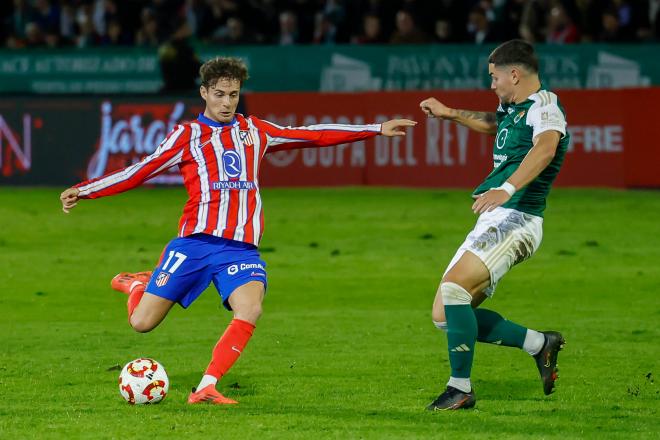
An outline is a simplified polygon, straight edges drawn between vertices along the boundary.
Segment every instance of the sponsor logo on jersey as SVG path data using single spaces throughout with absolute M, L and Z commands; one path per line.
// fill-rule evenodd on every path
M 168 281 L 170 277 L 170 274 L 166 272 L 160 272 L 156 279 L 155 284 L 159 287 L 163 287 Z
M 218 181 L 216 182 L 212 182 L 212 189 L 215 190 L 231 189 L 242 190 L 251 190 L 256 189 L 254 182 L 248 181 Z
M 520 120 L 525 114 L 525 110 L 524 110 L 520 112 L 514 117 L 514 124 L 517 124 Z
M 232 150 L 225 150 L 222 155 L 222 159 L 224 168 L 224 172 L 231 178 L 235 178 L 240 176 L 242 170 L 241 161 L 240 155 L 236 151 Z
M 259 277 L 265 277 L 267 276 L 263 273 L 259 272 L 253 272 L 249 275 L 254 277 L 256 276 Z
M 496 141 L 496 145 L 498 149 L 502 149 L 504 147 L 508 134 L 508 129 L 506 128 L 500 131 L 497 136 Z

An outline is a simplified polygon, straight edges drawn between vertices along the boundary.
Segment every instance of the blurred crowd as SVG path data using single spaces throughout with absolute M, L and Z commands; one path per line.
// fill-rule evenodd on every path
M 283 45 L 302 44 L 370 44 L 493 43 L 515 38 L 522 38 L 532 42 L 564 44 L 583 42 L 631 42 L 660 41 L 660 0 L 1 0 L 0 5 L 0 45 L 9 48 L 127 46 L 156 47 L 173 38 L 192 38 L 201 42 L 228 45 L 259 44 Z

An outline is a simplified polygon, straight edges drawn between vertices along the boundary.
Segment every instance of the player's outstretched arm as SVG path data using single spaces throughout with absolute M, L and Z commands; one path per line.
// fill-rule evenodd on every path
M 355 124 L 320 124 L 296 127 L 285 127 L 250 116 L 252 123 L 261 131 L 267 135 L 267 152 L 273 152 L 294 149 L 329 146 L 369 139 L 378 135 L 391 136 L 405 136 L 405 129 L 416 125 L 415 121 L 404 119 L 397 119 L 378 124 L 359 125 Z
M 478 132 L 494 135 L 497 133 L 497 126 L 495 112 L 483 112 L 467 110 L 459 110 L 448 107 L 441 102 L 434 98 L 428 98 L 420 103 L 420 107 L 425 114 L 430 117 L 437 117 L 443 119 L 451 120 L 465 126 Z
M 76 188 L 69 188 L 61 193 L 60 198 L 62 205 L 63 212 L 68 214 L 72 208 L 73 209 L 77 205 L 79 198 L 78 196 L 80 191 Z
M 406 119 L 393 119 L 385 122 L 381 124 L 381 134 L 388 137 L 403 136 L 406 134 L 405 129 L 408 127 L 414 127 L 418 122 Z

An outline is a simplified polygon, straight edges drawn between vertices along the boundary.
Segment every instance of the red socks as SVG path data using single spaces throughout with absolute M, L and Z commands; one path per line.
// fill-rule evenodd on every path
M 128 315 L 129 321 L 135 309 L 139 303 L 143 295 L 146 288 L 146 284 L 140 282 L 136 282 L 133 286 L 131 286 L 129 297 L 127 303 Z
M 249 322 L 238 319 L 233 319 L 213 349 L 212 359 L 205 373 L 206 375 L 210 375 L 220 379 L 231 367 L 237 360 L 253 333 L 255 326 Z

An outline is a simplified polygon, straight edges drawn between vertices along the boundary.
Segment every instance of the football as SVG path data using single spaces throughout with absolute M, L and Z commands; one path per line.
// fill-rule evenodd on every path
M 119 378 L 119 391 L 123 398 L 130 404 L 153 404 L 158 403 L 166 397 L 169 387 L 169 381 L 164 367 L 158 362 L 149 358 L 138 358 L 126 364 L 121 371 Z

